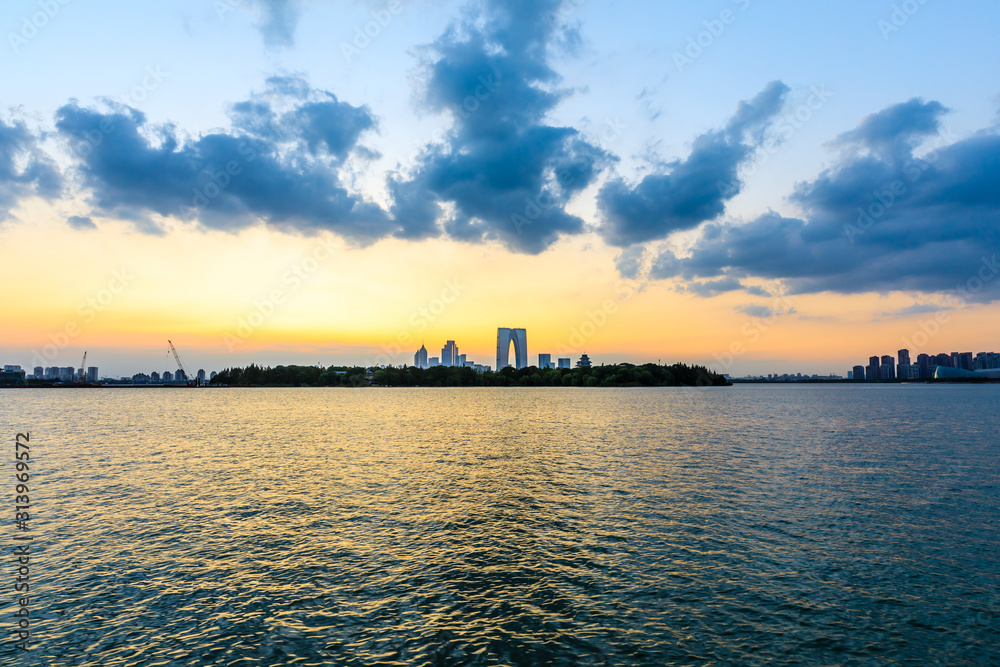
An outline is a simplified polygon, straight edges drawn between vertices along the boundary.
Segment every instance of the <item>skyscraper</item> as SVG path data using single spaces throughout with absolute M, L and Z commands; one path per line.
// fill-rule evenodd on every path
M 551 354 L 538 354 L 538 369 L 549 369 L 554 367 L 551 361 Z
M 892 356 L 888 355 L 881 356 L 881 363 L 879 373 L 879 380 L 894 380 L 896 376 L 895 373 L 895 361 Z
M 878 356 L 873 356 L 869 358 L 869 363 L 866 369 L 866 380 L 870 382 L 878 381 L 880 378 L 879 368 L 880 370 L 880 362 Z
M 866 378 L 865 368 L 859 365 L 853 367 L 853 379 L 856 381 L 864 381 Z
M 426 349 L 423 344 L 420 349 L 415 353 L 414 358 L 414 366 L 418 368 L 425 369 L 428 367 L 428 354 Z
M 441 353 L 441 365 L 451 367 L 458 365 L 458 350 L 457 346 L 453 340 L 448 340 Z
M 88 367 L 86 373 L 86 382 L 90 384 L 94 384 L 98 383 L 99 377 L 98 379 L 99 371 L 98 367 Z
M 510 365 L 510 347 L 513 343 L 515 354 L 514 368 L 519 369 L 526 368 L 528 364 L 528 354 L 526 336 L 526 330 L 522 328 L 498 328 L 497 339 L 497 363 L 496 370 L 499 371 Z

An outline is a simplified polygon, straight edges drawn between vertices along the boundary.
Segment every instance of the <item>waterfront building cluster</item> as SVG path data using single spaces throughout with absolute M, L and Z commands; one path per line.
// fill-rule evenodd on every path
M 913 361 L 909 349 L 899 349 L 895 358 L 891 355 L 873 356 L 869 358 L 867 365 L 856 365 L 849 374 L 849 379 L 868 382 L 930 379 L 946 373 L 939 372 L 938 368 L 951 369 L 972 373 L 980 371 L 1000 370 L 1000 354 L 993 352 L 981 352 L 975 355 L 970 352 L 961 352 L 943 353 L 934 355 L 920 354 Z
M 155 371 L 149 374 L 137 373 L 130 377 L 124 376 L 119 378 L 99 376 L 99 367 L 89 365 L 84 372 L 74 367 L 49 367 L 35 366 L 30 374 L 20 365 L 7 364 L 3 366 L 1 385 L 23 384 L 29 381 L 46 383 L 79 384 L 173 384 L 186 383 L 190 380 L 196 380 L 203 385 L 218 374 L 214 371 L 209 374 L 202 368 L 197 371 L 194 378 L 189 378 L 180 369 L 175 372 L 166 371 L 161 374 Z
M 521 328 L 498 328 L 497 339 L 496 370 L 511 367 L 520 370 L 529 366 L 526 329 Z M 430 357 L 424 344 L 414 355 L 414 367 L 425 369 L 439 366 L 452 367 L 470 367 L 479 372 L 491 371 L 491 366 L 478 364 L 467 359 L 467 355 L 458 353 L 458 348 L 455 340 L 448 340 L 442 349 L 440 357 Z M 547 353 L 539 353 L 537 368 L 542 369 L 572 369 L 572 358 L 558 358 L 556 362 L 552 362 L 552 355 Z M 577 368 L 591 367 L 592 363 L 587 355 L 583 354 L 576 364 Z M 514 357 L 510 358 L 510 349 L 513 345 Z

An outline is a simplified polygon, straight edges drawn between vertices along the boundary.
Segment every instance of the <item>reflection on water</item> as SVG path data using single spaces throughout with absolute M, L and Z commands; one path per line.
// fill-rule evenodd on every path
M 31 429 L 33 442 L 36 640 L 30 656 L 38 665 L 508 664 L 512 665 L 699 664 L 997 664 L 1000 660 L 998 433 L 1000 388 L 960 386 L 742 386 L 712 389 L 497 389 L 25 390 L 0 393 L 0 421 L 11 440 L 15 430 Z M 3 665 L 19 661 L 5 641 Z

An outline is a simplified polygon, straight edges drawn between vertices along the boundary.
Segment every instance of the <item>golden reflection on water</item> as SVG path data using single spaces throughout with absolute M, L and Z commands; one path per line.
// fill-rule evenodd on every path
M 710 389 L 269 389 L 10 391 L 0 395 L 0 422 L 31 431 L 36 450 L 39 613 L 38 659 L 49 665 L 244 664 L 647 664 L 709 660 L 746 664 L 804 656 L 808 661 L 835 664 L 848 652 L 866 662 L 892 655 L 984 665 L 997 657 L 997 604 L 997 465 L 995 429 L 963 429 L 959 416 L 972 410 L 985 423 L 999 424 L 997 390 L 991 387 L 734 387 Z M 943 649 L 937 627 L 955 640 Z

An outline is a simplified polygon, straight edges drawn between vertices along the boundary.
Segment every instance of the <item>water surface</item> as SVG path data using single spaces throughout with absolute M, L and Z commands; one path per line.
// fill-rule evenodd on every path
M 0 393 L 0 423 L 11 446 L 15 431 L 31 430 L 35 616 L 30 665 L 689 665 L 693 664 L 1000 665 L 1000 465 L 998 461 L 1000 387 L 916 385 L 872 386 L 817 385 L 695 389 L 469 388 L 421 389 L 200 389 L 8 390 Z M 2 664 L 25 664 L 4 638 Z M 4 619 L 12 619 L 13 584 L 4 584 Z

